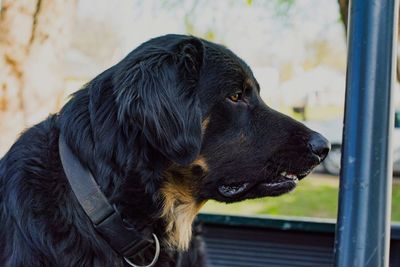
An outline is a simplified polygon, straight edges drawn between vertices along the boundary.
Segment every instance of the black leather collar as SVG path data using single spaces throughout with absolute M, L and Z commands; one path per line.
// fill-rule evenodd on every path
M 70 149 L 66 143 L 63 136 L 60 133 L 59 140 L 59 153 L 63 168 L 70 185 L 77 199 L 97 231 L 119 255 L 120 255 L 132 266 L 136 266 L 128 260 L 149 247 L 154 244 L 156 247 L 156 254 L 153 260 L 153 264 L 147 265 L 152 267 L 158 258 L 159 248 L 159 244 L 156 236 L 147 228 L 144 232 L 140 232 L 134 228 L 127 225 L 123 220 L 116 209 L 111 205 L 88 169 L 84 167 Z

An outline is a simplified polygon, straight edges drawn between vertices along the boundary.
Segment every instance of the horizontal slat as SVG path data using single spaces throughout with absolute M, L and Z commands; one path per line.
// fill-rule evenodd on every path
M 199 218 L 203 223 L 203 233 L 206 243 L 208 257 L 213 267 L 332 267 L 333 265 L 334 224 L 327 222 L 312 222 L 292 220 L 279 220 L 264 218 L 249 218 L 234 216 L 220 216 L 208 215 Z M 399 245 L 400 229 L 400 225 L 392 225 L 392 233 L 390 263 L 389 267 L 400 267 Z
M 281 251 L 277 253 L 265 253 L 261 251 L 247 252 L 243 252 L 239 250 L 234 251 L 226 249 L 222 247 L 218 248 L 212 247 L 208 247 L 209 253 L 211 253 L 219 255 L 228 255 L 235 254 L 238 258 L 240 254 L 241 257 L 258 257 L 261 255 L 270 259 L 277 258 L 287 257 L 287 258 L 300 260 L 305 259 L 303 260 L 313 261 L 318 258 L 318 262 L 331 262 L 332 260 L 332 255 L 330 254 L 322 254 L 318 255 L 310 253 L 305 254 L 301 255 L 302 254 L 295 254 L 291 252 L 293 251 Z M 286 257 L 286 254 L 290 254 L 288 255 Z
M 262 231 L 255 233 L 254 228 L 248 230 L 235 227 L 227 227 L 222 229 L 219 227 L 206 226 L 204 231 L 208 257 L 213 267 L 223 267 L 227 266 L 232 267 L 329 267 L 333 266 L 333 251 L 330 242 L 320 242 L 313 236 L 307 237 L 307 241 L 301 236 L 295 237 L 288 232 L 281 236 L 275 232 L 274 233 Z
M 247 241 L 234 239 L 230 240 L 225 239 L 221 238 L 215 238 L 207 237 L 206 239 L 208 246 L 218 245 L 222 245 L 227 248 L 233 248 L 237 247 L 241 250 L 253 250 L 255 246 L 256 249 L 274 250 L 286 249 L 299 251 L 297 252 L 301 253 L 305 253 L 308 251 L 312 250 L 313 253 L 323 253 L 321 254 L 331 253 L 332 248 L 327 248 L 311 246 L 298 245 L 284 244 L 278 244 L 270 242 L 265 242 Z
M 252 258 L 252 261 L 266 261 L 264 260 L 273 261 L 279 260 L 284 258 L 293 261 L 293 260 L 298 261 L 305 261 L 309 263 L 317 262 L 318 263 L 328 263 L 332 262 L 331 255 L 326 255 L 327 257 L 320 256 L 316 256 L 312 254 L 305 255 L 301 256 L 293 256 L 290 251 L 286 251 L 287 255 L 281 254 L 272 255 L 274 254 L 252 253 L 253 254 L 238 253 L 233 253 L 222 249 L 216 250 L 218 249 L 212 249 L 212 254 L 210 251 L 210 255 L 214 255 L 214 257 L 234 257 L 237 259 L 245 259 Z

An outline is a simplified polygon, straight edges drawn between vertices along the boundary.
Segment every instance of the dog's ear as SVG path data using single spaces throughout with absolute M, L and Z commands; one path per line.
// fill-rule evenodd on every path
M 204 48 L 202 43 L 198 38 L 188 37 L 187 39 L 162 45 L 146 43 L 135 50 L 125 59 L 116 71 L 122 73 L 114 78 L 114 82 L 118 112 L 118 120 L 122 124 L 132 121 L 140 127 L 146 139 L 151 145 L 169 159 L 181 165 L 185 165 L 193 161 L 200 152 L 201 142 L 201 114 L 196 89 L 203 61 Z

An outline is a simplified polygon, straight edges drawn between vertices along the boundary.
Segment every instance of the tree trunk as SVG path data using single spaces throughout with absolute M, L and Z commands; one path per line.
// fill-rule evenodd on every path
M 340 9 L 341 20 L 342 20 L 345 30 L 345 32 L 347 32 L 348 18 L 348 10 L 349 0 L 338 0 L 339 5 Z
M 65 51 L 69 45 L 69 37 L 76 5 L 75 0 L 3 0 L 1 5 L 0 16 L 0 119 L 0 130 L 2 134 L 0 141 L 0 156 L 4 151 L 6 146 L 22 129 L 43 119 L 51 112 L 55 112 L 58 107 L 59 99 L 64 87 L 63 59 Z
M 397 44 L 397 56 L 396 65 L 397 81 L 400 82 L 400 18 L 399 16 L 398 24 L 398 28 L 397 39 L 398 37 Z M 399 14 L 400 12 L 400 4 L 399 6 Z

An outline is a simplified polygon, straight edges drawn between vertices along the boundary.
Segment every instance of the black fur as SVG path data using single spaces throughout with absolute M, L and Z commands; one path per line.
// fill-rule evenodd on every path
M 294 187 L 263 190 L 259 188 L 261 182 L 273 182 L 282 170 L 300 174 L 307 172 L 321 161 L 310 148 L 309 141 L 312 131 L 289 118 L 266 107 L 259 96 L 259 87 L 248 66 L 230 51 L 222 46 L 192 37 L 177 35 L 168 35 L 150 40 L 137 48 L 118 64 L 100 74 L 74 95 L 58 114 L 52 115 L 44 121 L 24 132 L 0 162 L 0 261 L 2 266 L 124 266 L 124 262 L 96 232 L 71 191 L 61 165 L 57 147 L 59 134 L 63 134 L 69 147 L 84 165 L 88 167 L 111 203 L 115 205 L 126 221 L 141 230 L 150 224 L 161 239 L 166 239 L 165 227 L 167 223 L 160 216 L 164 201 L 160 190 L 166 182 L 166 172 L 174 166 L 177 179 L 187 179 L 181 183 L 189 184 L 189 192 L 198 203 L 211 198 L 228 202 L 237 201 L 248 198 L 279 194 L 289 191 Z M 201 266 L 202 262 L 199 241 L 195 236 L 190 253 L 177 256 L 174 250 L 163 243 L 162 252 L 157 266 L 174 266 L 176 261 L 185 262 L 183 266 Z M 245 183 L 254 183 L 254 188 L 232 198 L 222 195 L 218 191 L 221 186 Z M 243 92 L 243 102 L 234 103 L 226 98 L 239 90 Z M 207 166 L 190 166 L 200 155 L 206 160 Z M 189 177 L 179 173 L 189 166 L 193 167 L 193 175 Z

